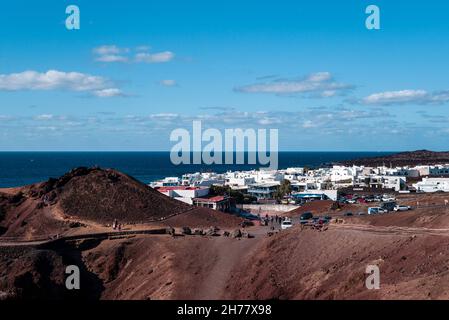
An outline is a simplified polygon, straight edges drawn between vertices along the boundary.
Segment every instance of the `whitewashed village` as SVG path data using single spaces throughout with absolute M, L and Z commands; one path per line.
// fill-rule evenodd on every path
M 312 201 L 329 200 L 342 203 L 393 202 L 397 194 L 449 192 L 449 164 L 443 165 L 427 165 L 396 167 L 378 166 L 379 167 L 337 165 L 312 169 L 298 167 L 276 170 L 230 171 L 225 173 L 201 172 L 185 174 L 181 177 L 168 177 L 151 183 L 150 186 L 170 197 L 196 206 L 207 207 L 221 211 L 229 211 L 236 206 L 249 211 L 288 211 Z M 366 214 L 382 213 L 381 207 L 368 207 Z M 396 204 L 385 207 L 392 212 Z M 411 208 L 399 206 L 399 210 Z M 240 196 L 239 200 L 234 199 L 236 194 Z M 217 193 L 217 189 L 223 191 Z

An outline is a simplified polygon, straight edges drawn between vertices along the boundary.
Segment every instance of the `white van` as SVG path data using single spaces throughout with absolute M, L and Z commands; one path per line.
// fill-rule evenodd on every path
M 382 201 L 385 202 L 389 202 L 397 200 L 394 198 L 396 197 L 386 194 L 385 193 L 382 197 Z
M 292 221 L 289 219 L 287 219 L 281 222 L 281 229 L 284 230 L 289 228 L 292 227 Z
M 389 212 L 388 211 L 379 207 L 369 207 L 368 210 L 368 215 L 371 215 L 383 213 Z

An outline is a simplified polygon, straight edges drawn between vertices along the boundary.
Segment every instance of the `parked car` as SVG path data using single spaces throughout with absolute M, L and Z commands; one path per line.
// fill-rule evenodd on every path
M 394 209 L 397 205 L 398 204 L 394 201 L 387 201 L 389 202 L 384 202 L 379 206 L 384 210 L 389 211 L 393 211 Z
M 281 229 L 284 230 L 289 228 L 293 226 L 292 221 L 289 219 L 287 219 L 281 222 Z
M 348 199 L 346 202 L 350 204 L 354 204 L 357 203 L 357 199 L 355 198 L 351 198 L 353 199 Z
M 239 213 L 239 216 L 246 219 L 251 220 L 260 220 L 260 217 L 256 215 L 246 212 L 243 211 Z
M 328 224 L 331 220 L 332 219 L 328 219 L 325 217 L 320 217 L 318 221 L 319 224 Z
M 302 214 L 301 213 L 300 220 L 308 220 L 313 218 L 313 214 L 310 212 L 306 212 Z
M 411 210 L 411 207 L 410 206 L 400 205 L 396 205 L 393 210 L 396 211 L 404 211 Z
M 353 216 L 353 213 L 351 212 L 348 212 L 344 213 L 344 216 Z
M 365 215 L 365 213 L 363 212 L 358 212 L 358 215 L 361 216 Z
M 378 214 L 383 213 L 387 213 L 388 211 L 379 207 L 369 207 L 368 210 L 368 215 Z
M 384 194 L 382 197 L 382 201 L 385 202 L 389 202 L 397 200 L 395 198 L 395 197 L 390 195 Z

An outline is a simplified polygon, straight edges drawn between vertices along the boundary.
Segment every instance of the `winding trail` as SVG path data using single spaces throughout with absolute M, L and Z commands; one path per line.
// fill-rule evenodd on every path
M 166 234 L 166 228 L 150 228 L 152 229 L 130 230 L 125 231 L 105 232 L 87 233 L 75 235 L 63 236 L 55 236 L 44 238 L 38 238 L 27 240 L 19 238 L 0 238 L 0 247 L 13 246 L 36 246 L 45 245 L 57 242 L 72 241 L 76 240 L 91 239 L 107 239 L 111 237 L 134 235 L 155 234 Z

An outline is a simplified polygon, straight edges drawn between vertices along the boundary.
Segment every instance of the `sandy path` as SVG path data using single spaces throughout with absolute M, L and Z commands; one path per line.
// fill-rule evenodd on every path
M 202 282 L 196 295 L 191 299 L 198 300 L 205 300 L 210 299 L 212 300 L 223 299 L 229 279 L 233 270 L 240 265 L 243 265 L 243 260 L 252 254 L 262 238 L 266 236 L 268 229 L 263 227 L 254 227 L 247 230 L 256 237 L 254 238 L 231 239 L 222 237 L 216 239 L 213 244 L 213 250 L 219 254 L 215 263 Z
M 169 236 L 164 233 L 159 232 L 165 228 L 145 228 L 147 229 L 131 230 L 114 231 L 94 232 L 88 232 L 79 234 L 71 235 L 64 235 L 53 239 L 49 238 L 45 239 L 38 238 L 29 240 L 24 240 L 20 238 L 6 237 L 0 238 L 0 247 L 5 246 L 33 246 L 50 243 L 56 240 L 74 240 L 91 239 L 89 238 L 98 239 L 107 239 L 111 237 L 120 236 L 152 235 L 151 236 L 157 235 L 161 235 Z

